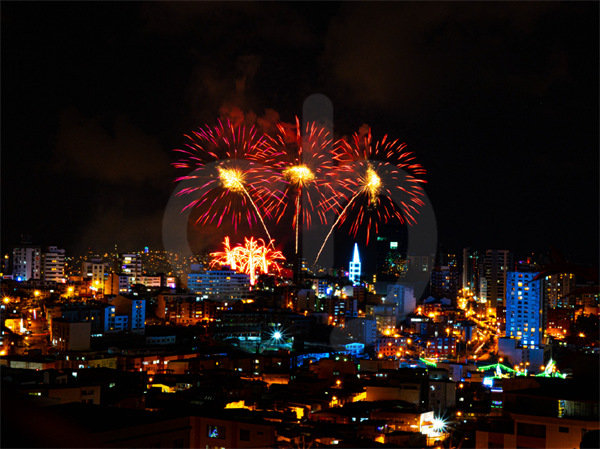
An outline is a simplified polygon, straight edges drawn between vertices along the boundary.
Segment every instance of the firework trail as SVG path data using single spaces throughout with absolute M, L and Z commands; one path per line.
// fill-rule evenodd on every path
M 267 135 L 265 141 L 265 163 L 270 167 L 265 173 L 263 181 L 258 188 L 263 209 L 276 217 L 278 223 L 290 207 L 294 209 L 293 225 L 296 236 L 296 255 L 298 251 L 299 226 L 303 223 L 310 227 L 313 213 L 316 211 L 322 223 L 326 223 L 325 212 L 323 205 L 327 203 L 329 196 L 338 194 L 333 185 L 334 180 L 333 165 L 329 148 L 332 142 L 330 134 L 323 128 L 313 123 L 307 123 L 304 135 L 297 117 L 295 129 L 285 128 L 282 124 L 277 125 L 277 132 L 273 135 Z
M 350 199 L 339 215 L 329 232 L 319 251 L 315 261 L 315 265 L 327 241 L 336 226 L 344 223 L 349 216 L 354 216 L 349 232 L 355 236 L 360 226 L 366 221 L 368 245 L 371 229 L 374 225 L 377 234 L 379 223 L 386 223 L 390 220 L 396 218 L 402 223 L 406 222 L 411 225 L 416 222 L 415 215 L 419 213 L 416 207 L 425 205 L 420 197 L 424 195 L 420 184 L 427 182 L 415 176 L 426 174 L 425 170 L 420 164 L 416 164 L 412 153 L 404 151 L 407 146 L 403 143 L 399 144 L 399 140 L 389 141 L 387 135 L 373 146 L 370 128 L 368 134 L 364 135 L 355 134 L 350 142 L 339 141 L 336 146 L 336 159 L 339 163 L 338 172 L 345 175 L 343 180 L 338 181 L 342 191 L 346 190 L 349 195 L 340 195 L 329 200 L 330 208 L 340 207 L 339 198 L 350 197 Z
M 236 231 L 240 221 L 245 218 L 251 227 L 253 222 L 260 221 L 270 241 L 272 240 L 263 219 L 262 214 L 250 193 L 257 194 L 253 181 L 259 177 L 257 163 L 264 155 L 263 136 L 258 137 L 256 128 L 234 127 L 228 120 L 225 124 L 219 121 L 219 125 L 213 128 L 209 127 L 201 128 L 190 135 L 184 135 L 190 140 L 185 149 L 175 149 L 185 156 L 173 164 L 176 168 L 194 169 L 194 174 L 176 178 L 176 182 L 184 180 L 198 180 L 198 185 L 182 189 L 177 195 L 185 195 L 194 194 L 196 198 L 189 203 L 183 210 L 190 208 L 200 208 L 203 212 L 195 224 L 212 223 L 218 216 L 217 227 L 221 225 L 224 218 L 229 214 Z
M 275 268 L 279 272 L 281 269 L 276 260 L 286 260 L 281 252 L 270 249 L 268 244 L 267 247 L 262 239 L 257 240 L 245 238 L 245 246 L 239 245 L 233 248 L 230 247 L 229 237 L 225 237 L 224 246 L 224 251 L 220 252 L 210 253 L 214 260 L 209 264 L 212 267 L 218 264 L 222 266 L 226 265 L 230 266 L 233 270 L 244 273 L 249 275 L 251 285 L 255 285 L 257 272 L 265 274 L 269 273 L 269 267 Z

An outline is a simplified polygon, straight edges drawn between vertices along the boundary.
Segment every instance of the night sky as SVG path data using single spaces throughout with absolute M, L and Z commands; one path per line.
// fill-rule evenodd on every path
M 596 263 L 598 258 L 599 201 L 598 2 L 380 3 L 274 3 L 2 2 L 2 252 L 7 252 L 27 232 L 38 244 L 63 246 L 73 256 L 90 248 L 94 251 L 139 251 L 145 246 L 162 250 L 162 215 L 179 171 L 169 165 L 177 159 L 172 150 L 185 144 L 183 135 L 240 107 L 247 122 L 267 115 L 288 123 L 301 114 L 304 98 L 322 92 L 333 101 L 335 138 L 352 134 L 367 123 L 378 140 L 386 134 L 405 142 L 427 171 L 425 188 L 436 213 L 440 241 L 448 248 L 511 249 L 519 257 L 557 247 L 573 262 Z M 189 231 L 200 249 L 213 251 L 229 230 L 211 227 Z M 272 231 L 280 242 L 286 239 L 281 230 Z M 343 249 L 350 257 L 351 238 Z

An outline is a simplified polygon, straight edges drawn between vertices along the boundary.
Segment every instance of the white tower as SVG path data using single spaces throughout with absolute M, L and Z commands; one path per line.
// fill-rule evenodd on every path
M 350 281 L 357 285 L 360 281 L 361 269 L 361 264 L 359 256 L 358 247 L 355 242 L 353 259 L 350 263 L 349 268 L 349 277 Z

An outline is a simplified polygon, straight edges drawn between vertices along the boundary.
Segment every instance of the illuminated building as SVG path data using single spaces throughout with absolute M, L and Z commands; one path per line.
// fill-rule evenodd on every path
M 481 253 L 470 248 L 464 248 L 463 253 L 463 271 L 462 286 L 463 290 L 468 291 L 476 297 L 479 297 L 480 275 L 483 269 L 483 258 Z
M 128 320 L 127 327 L 127 331 L 139 334 L 144 334 L 145 330 L 145 300 L 139 299 L 135 296 L 127 297 L 119 295 L 110 302 L 111 306 L 115 306 L 115 312 L 117 316 L 127 316 Z
M 41 266 L 42 274 L 41 278 L 42 278 L 46 281 L 60 282 L 64 281 L 65 255 L 65 250 L 52 246 L 47 248 L 46 252 L 42 254 L 42 262 Z
M 149 276 L 141 275 L 137 280 L 136 284 L 141 284 L 148 288 L 159 288 L 161 287 L 163 282 L 161 276 Z
M 82 262 L 81 270 L 81 274 L 84 279 L 90 279 L 93 285 L 97 285 L 99 289 L 104 289 L 105 280 L 108 275 L 110 263 L 106 262 L 102 262 L 102 259 L 97 258 Z
M 224 267 L 222 270 L 211 270 L 200 272 L 193 272 L 188 274 L 188 291 L 192 294 L 200 295 L 202 299 L 207 299 L 225 301 L 234 301 L 248 299 L 252 298 L 252 293 L 250 289 L 250 276 L 246 274 L 230 270 Z M 193 269 L 198 269 L 199 265 L 192 265 Z
M 566 295 L 575 289 L 576 285 L 575 274 L 554 274 L 545 277 L 545 287 L 544 292 L 546 296 L 545 301 L 548 308 L 573 308 L 575 305 L 575 298 L 571 297 L 566 297 Z
M 460 274 L 457 267 L 443 266 L 436 266 L 432 271 L 430 280 L 431 296 L 437 299 L 447 298 L 455 302 L 457 300 L 460 281 Z
M 23 239 L 20 246 L 13 249 L 13 280 L 20 281 L 26 281 L 30 279 L 41 279 L 41 247 L 31 244 L 29 237 L 22 235 Z
M 444 337 L 440 336 L 427 339 L 424 347 L 425 349 L 425 355 L 428 357 L 437 357 L 444 358 L 449 357 L 451 358 L 455 356 L 456 352 L 456 343 L 457 341 L 455 337 Z
M 131 276 L 130 284 L 138 283 L 138 278 L 142 276 L 143 273 L 142 268 L 142 258 L 138 254 L 132 253 L 120 253 L 116 261 L 116 272 L 121 273 Z
M 132 276 L 128 274 L 120 273 L 110 273 L 105 283 L 104 288 L 104 293 L 107 295 L 117 295 L 130 292 L 130 280 Z
M 358 245 L 355 243 L 354 247 L 353 258 L 349 265 L 349 280 L 355 284 L 360 283 L 361 269 L 361 265 L 358 248 Z
M 537 349 L 541 343 L 542 329 L 544 320 L 543 315 L 542 293 L 539 280 L 531 281 L 539 273 L 533 272 L 514 272 L 512 271 L 507 273 L 506 314 L 506 329 L 505 333 L 506 337 L 514 338 L 520 345 L 533 349 Z
M 549 308 L 547 311 L 547 330 L 548 334 L 560 338 L 570 336 L 571 332 L 571 326 L 575 320 L 575 313 L 574 309 L 568 308 Z
M 195 295 L 160 294 L 158 297 L 158 304 L 155 312 L 157 317 L 165 319 L 169 323 L 179 325 L 194 325 L 205 320 L 207 321 L 215 318 L 217 305 L 220 303 L 203 299 L 199 296 Z

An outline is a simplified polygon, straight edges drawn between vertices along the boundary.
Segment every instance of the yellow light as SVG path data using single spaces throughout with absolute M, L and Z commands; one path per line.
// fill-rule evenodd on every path
M 34 294 L 36 297 L 40 295 L 40 293 L 37 289 L 34 293 Z
M 298 165 L 287 168 L 283 173 L 286 180 L 293 184 L 296 184 L 300 186 L 305 186 L 314 180 L 315 177 L 313 172 L 305 165 Z
M 584 338 L 585 336 L 585 334 L 583 333 L 579 333 L 579 337 L 580 337 Z
M 368 192 L 371 205 L 375 204 L 381 188 L 381 179 L 370 164 L 367 169 L 365 178 L 364 179 L 363 189 Z
M 233 192 L 243 194 L 245 191 L 243 184 L 243 174 L 241 170 L 218 167 L 219 175 L 219 179 L 221 180 L 223 187 Z
M 341 383 L 341 380 L 337 380 L 336 383 L 338 385 L 342 384 Z
M 8 297 L 4 297 L 3 300 L 3 302 L 7 304 L 8 303 L 10 302 L 10 298 Z

